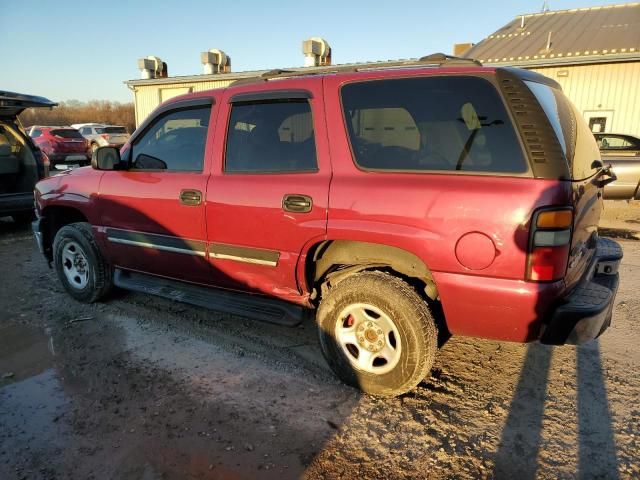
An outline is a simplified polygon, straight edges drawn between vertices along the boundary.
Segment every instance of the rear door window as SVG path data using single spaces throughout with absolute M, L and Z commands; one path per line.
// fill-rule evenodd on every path
M 343 109 L 355 161 L 360 168 L 368 170 L 413 171 L 438 171 L 519 174 L 528 172 L 528 165 L 514 128 L 498 93 L 491 83 L 481 78 L 457 76 L 436 76 L 412 78 L 378 80 L 348 84 L 342 88 Z
M 236 173 L 291 173 L 317 171 L 316 153 L 311 108 L 307 100 L 294 100 L 255 102 L 234 104 L 232 108 L 227 136 L 225 159 L 225 171 Z

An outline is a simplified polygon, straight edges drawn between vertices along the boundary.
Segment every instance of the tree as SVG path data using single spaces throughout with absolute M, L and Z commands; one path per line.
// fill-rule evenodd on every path
M 68 100 L 51 109 L 38 108 L 28 109 L 20 115 L 20 120 L 24 126 L 39 125 L 62 126 L 80 123 L 99 123 L 124 126 L 131 134 L 135 128 L 135 113 L 133 103 L 122 103 L 105 100 L 94 100 L 84 103 L 77 100 Z

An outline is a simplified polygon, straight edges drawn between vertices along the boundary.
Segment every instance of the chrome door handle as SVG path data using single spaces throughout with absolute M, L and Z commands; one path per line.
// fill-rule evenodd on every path
M 202 204 L 202 192 L 198 190 L 190 189 L 185 189 L 180 192 L 179 200 L 181 204 L 189 206 L 196 206 Z
M 288 194 L 283 197 L 282 206 L 283 210 L 288 212 L 297 213 L 307 213 L 311 211 L 313 203 L 311 197 L 305 195 L 293 194 Z

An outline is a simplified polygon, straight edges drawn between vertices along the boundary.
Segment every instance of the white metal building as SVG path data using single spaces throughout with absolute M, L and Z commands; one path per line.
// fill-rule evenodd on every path
M 516 66 L 533 70 L 552 78 L 561 84 L 566 94 L 583 114 L 594 132 L 628 133 L 640 137 L 640 2 L 617 5 L 546 12 L 519 16 L 465 52 L 464 56 L 479 59 L 483 64 Z

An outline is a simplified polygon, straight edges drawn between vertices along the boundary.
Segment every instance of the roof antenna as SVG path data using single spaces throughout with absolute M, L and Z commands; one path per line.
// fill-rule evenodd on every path
M 549 2 L 546 0 L 543 3 L 542 10 L 541 8 L 541 13 L 545 13 L 549 11 L 550 10 L 549 6 Z

